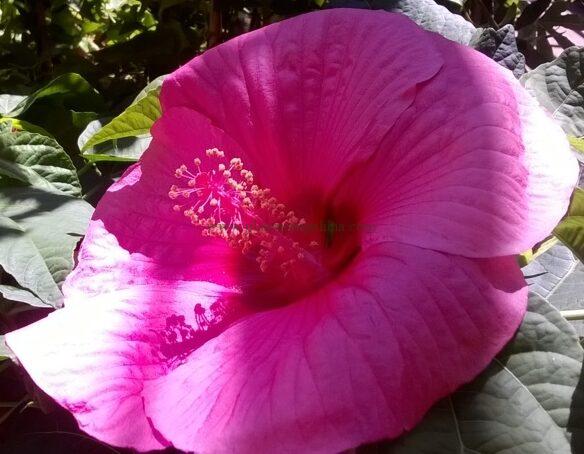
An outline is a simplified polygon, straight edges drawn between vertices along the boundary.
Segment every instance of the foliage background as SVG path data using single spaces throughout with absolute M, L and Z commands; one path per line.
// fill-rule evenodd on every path
M 72 266 L 74 249 L 93 208 L 105 190 L 149 144 L 148 128 L 160 113 L 157 99 L 162 77 L 201 52 L 235 36 L 297 14 L 328 7 L 372 8 L 403 12 L 427 28 L 474 47 L 513 71 L 517 77 L 558 57 L 565 48 L 573 50 L 551 68 L 563 67 L 569 91 L 582 95 L 569 105 L 580 123 L 576 125 L 569 118 L 562 123 L 576 149 L 584 149 L 584 51 L 571 46 L 584 44 L 584 5 L 581 1 L 533 0 L 440 0 L 441 9 L 431 0 L 37 0 L 0 0 L 0 294 L 0 335 L 38 319 L 61 304 L 59 286 Z M 13 362 L 6 358 L 0 365 L 0 451 L 13 453 L 101 453 L 129 451 L 108 447 L 80 432 L 71 417 L 41 393 Z M 572 212 L 571 224 L 560 231 L 581 245 L 568 248 L 552 238 L 525 256 L 526 274 L 539 296 L 561 308 L 573 309 L 584 305 L 577 282 L 584 277 L 578 254 L 584 251 L 582 233 L 582 204 Z M 571 341 L 569 325 L 546 314 L 545 322 L 563 332 L 576 360 L 582 349 Z M 381 445 L 362 448 L 365 452 L 430 452 L 434 451 L 408 451 L 409 440 L 397 447 Z M 34 262 L 36 275 L 27 276 L 15 258 Z M 584 403 L 572 419 L 583 426 Z M 534 313 L 547 311 L 537 299 L 531 304 Z M 510 346 L 507 359 L 513 356 L 521 346 Z M 527 320 L 525 334 L 538 323 Z M 10 352 L 0 346 L 0 354 L 8 358 Z M 450 407 L 468 404 L 450 400 Z M 558 278 L 552 283 L 548 282 L 551 275 Z M 574 325 L 583 335 L 582 325 Z

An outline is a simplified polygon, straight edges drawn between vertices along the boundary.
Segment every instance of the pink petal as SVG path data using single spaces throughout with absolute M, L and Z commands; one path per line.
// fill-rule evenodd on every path
M 186 363 L 163 377 L 146 383 L 144 393 L 146 411 L 161 434 L 180 449 L 198 452 L 336 452 L 386 437 L 394 437 L 413 427 L 433 403 L 477 375 L 512 336 L 524 313 L 527 289 L 513 257 L 479 260 L 466 259 L 394 243 L 374 245 L 362 255 L 343 278 L 302 301 L 284 308 L 257 314 L 238 323 L 193 353 Z
M 37 322 L 6 335 L 7 342 L 36 384 L 59 403 L 71 412 L 85 432 L 109 444 L 130 447 L 143 451 L 162 448 L 170 444 L 156 430 L 145 414 L 143 392 L 145 382 L 165 375 L 169 366 L 160 352 L 158 335 L 164 328 L 166 320 L 170 315 L 183 314 L 188 323 L 193 324 L 193 306 L 195 301 L 209 307 L 225 290 L 218 286 L 203 282 L 180 283 L 176 282 L 160 282 L 145 284 L 112 291 L 105 290 L 100 294 L 87 294 L 83 304 L 68 305 Z
M 121 179 L 109 189 L 97 207 L 79 254 L 79 263 L 64 285 L 65 307 L 39 322 L 7 335 L 7 342 L 38 386 L 73 413 L 82 428 L 92 435 L 110 444 L 133 447 L 142 450 L 158 449 L 168 444 L 152 427 L 145 414 L 141 394 L 144 380 L 155 378 L 165 373 L 167 366 L 157 351 L 160 332 L 171 314 L 182 314 L 190 325 L 195 325 L 193 307 L 196 302 L 208 308 L 219 299 L 240 292 L 241 285 L 259 273 L 253 261 L 245 266 L 241 254 L 228 247 L 224 241 L 205 238 L 179 213 L 173 212 L 167 189 L 176 181 L 173 171 L 183 163 L 192 163 L 193 157 L 211 147 L 225 147 L 237 152 L 237 145 L 197 113 L 181 108 L 166 113 L 153 130 L 154 140 L 140 163 L 131 167 Z
M 369 229 L 362 234 L 364 244 L 390 240 L 472 257 L 516 254 L 529 248 L 549 234 L 566 211 L 571 193 L 577 179 L 578 167 L 561 128 L 539 108 L 508 71 L 503 69 L 480 53 L 435 36 L 434 43 L 446 63 L 437 75 L 420 89 L 413 104 L 403 113 L 393 129 L 384 139 L 377 154 L 345 181 L 338 199 L 359 206 L 362 222 Z
M 238 37 L 197 57 L 165 79 L 161 96 L 163 110 L 178 106 L 186 106 L 202 113 L 236 140 L 250 157 L 248 164 L 262 175 L 264 185 L 272 189 L 283 201 L 295 186 L 314 196 L 332 191 L 353 162 L 366 160 L 406 108 L 413 102 L 420 84 L 430 79 L 440 68 L 442 60 L 438 53 L 432 51 L 434 39 L 405 17 L 380 11 L 364 11 L 348 9 L 337 9 L 299 16 Z

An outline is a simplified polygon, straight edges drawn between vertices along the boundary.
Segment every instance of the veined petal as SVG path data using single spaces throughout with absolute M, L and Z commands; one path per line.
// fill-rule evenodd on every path
M 415 101 L 403 114 L 379 147 L 374 157 L 345 180 L 339 198 L 359 206 L 362 221 L 367 228 L 363 235 L 364 244 L 390 240 L 472 257 L 483 257 L 516 254 L 531 247 L 550 233 L 566 211 L 579 168 L 560 127 L 540 109 L 509 72 L 479 53 L 434 35 L 434 44 L 446 62 L 439 73 L 418 91 Z
M 298 16 L 238 37 L 197 57 L 165 79 L 161 95 L 162 111 L 177 106 L 185 106 L 199 111 L 238 142 L 250 158 L 248 164 L 263 175 L 263 183 L 284 200 L 290 195 L 290 188 L 301 187 L 307 192 L 328 193 L 334 189 L 352 163 L 366 160 L 403 112 L 413 101 L 420 84 L 434 76 L 443 63 L 439 53 L 432 50 L 434 39 L 405 17 L 380 11 L 363 11 L 351 9 L 336 9 Z
M 169 111 L 153 130 L 153 141 L 140 163 L 133 166 L 108 191 L 97 206 L 79 254 L 79 263 L 64 285 L 65 307 L 42 320 L 7 335 L 7 342 L 38 386 L 71 412 L 85 431 L 107 443 L 144 450 L 158 449 L 168 444 L 153 428 L 145 414 L 141 393 L 144 381 L 166 373 L 169 362 L 197 347 L 210 336 L 203 336 L 202 342 L 190 342 L 181 352 L 160 342 L 170 316 L 182 316 L 187 325 L 197 327 L 195 304 L 208 318 L 214 304 L 229 305 L 231 296 L 238 294 L 248 280 L 254 280 L 259 271 L 254 261 L 245 267 L 244 258 L 221 240 L 202 238 L 200 230 L 193 227 L 183 215 L 174 211 L 167 190 L 175 181 L 174 170 L 207 148 L 224 147 L 236 152 L 237 145 L 200 115 L 187 109 L 178 109 L 178 114 Z M 222 329 L 225 324 L 218 324 L 213 334 Z
M 69 305 L 41 320 L 6 335 L 7 342 L 31 377 L 40 388 L 73 414 L 82 430 L 106 443 L 147 451 L 171 445 L 161 436 L 145 413 L 143 391 L 145 382 L 167 374 L 172 366 L 166 353 L 170 347 L 164 341 L 164 334 L 170 316 L 183 316 L 187 324 L 196 326 L 194 303 L 209 307 L 225 294 L 226 289 L 207 282 L 192 282 L 180 284 L 172 282 L 151 282 L 115 291 L 104 291 L 98 294 L 87 294 L 83 304 Z
M 511 337 L 519 324 L 525 309 L 527 288 L 513 257 L 472 260 L 394 243 L 375 245 L 365 252 L 343 278 L 304 300 L 284 308 L 257 314 L 242 320 L 192 354 L 186 363 L 164 376 L 146 383 L 144 393 L 146 411 L 160 433 L 180 449 L 198 452 L 338 452 L 366 442 L 396 436 L 413 427 L 434 402 L 476 376 Z

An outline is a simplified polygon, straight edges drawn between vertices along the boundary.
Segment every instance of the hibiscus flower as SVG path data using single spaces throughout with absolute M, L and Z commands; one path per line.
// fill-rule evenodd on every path
M 171 446 L 194 452 L 336 452 L 379 439 L 396 437 L 415 426 L 432 404 L 475 377 L 513 335 L 525 312 L 527 288 L 514 256 L 548 235 L 566 210 L 578 170 L 562 132 L 506 71 L 481 54 L 423 30 L 403 16 L 376 11 L 338 9 L 304 15 L 246 34 L 205 52 L 166 78 L 161 93 L 162 117 L 153 125 L 151 146 L 100 201 L 81 248 L 78 265 L 64 285 L 65 308 L 7 336 L 7 341 L 36 384 L 72 413 L 84 431 L 108 443 L 144 451 Z

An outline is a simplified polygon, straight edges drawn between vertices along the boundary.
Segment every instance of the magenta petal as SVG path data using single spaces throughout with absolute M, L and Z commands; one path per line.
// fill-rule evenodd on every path
M 144 410 L 143 389 L 145 382 L 164 375 L 169 368 L 159 350 L 159 337 L 170 315 L 184 315 L 188 323 L 193 323 L 193 300 L 206 305 L 212 304 L 223 289 L 212 284 L 197 282 L 182 285 L 160 282 L 117 291 L 105 291 L 99 295 L 87 296 L 83 304 L 76 304 L 50 314 L 47 318 L 6 335 L 8 344 L 37 385 L 74 415 L 82 430 L 109 444 L 131 447 L 144 451 L 161 448 L 170 445 L 153 427 Z
M 443 64 L 439 53 L 432 51 L 434 39 L 404 16 L 378 11 L 336 9 L 299 16 L 238 37 L 195 58 L 166 79 L 161 96 L 163 110 L 178 106 L 186 106 L 202 113 L 236 140 L 251 158 L 247 164 L 262 172 L 264 186 L 269 187 L 282 198 L 296 185 L 308 191 L 333 189 L 353 162 L 366 160 L 403 111 L 413 102 L 419 84 L 431 78 Z
M 569 198 L 577 179 L 578 166 L 562 130 L 536 103 L 507 71 L 480 53 L 435 36 L 434 44 L 440 51 L 445 64 L 438 74 L 420 89 L 413 104 L 405 111 L 379 148 L 379 153 L 345 182 L 343 189 L 346 198 L 360 207 L 364 223 L 368 229 L 364 234 L 364 242 L 395 241 L 472 257 L 486 257 L 521 253 L 549 235 L 568 208 Z
M 206 239 L 179 214 L 173 211 L 167 189 L 175 182 L 174 171 L 183 162 L 192 162 L 193 150 L 204 150 L 212 146 L 224 146 L 237 152 L 237 145 L 197 113 L 180 108 L 166 113 L 153 130 L 153 142 L 140 163 L 131 167 L 121 179 L 108 190 L 97 207 L 79 254 L 79 263 L 64 285 L 65 307 L 43 320 L 6 335 L 7 342 L 38 386 L 73 413 L 82 428 L 93 436 L 114 445 L 129 446 L 142 450 L 158 449 L 168 444 L 152 427 L 144 412 L 142 393 L 143 382 L 164 374 L 169 367 L 160 348 L 160 336 L 170 316 L 182 315 L 189 324 L 195 326 L 193 307 L 197 302 L 207 308 L 220 299 L 239 291 L 245 277 L 233 259 L 235 252 L 222 241 Z M 246 273 L 257 274 L 257 267 L 248 266 Z
M 161 434 L 180 449 L 198 452 L 336 452 L 385 437 L 394 437 L 414 426 L 433 403 L 477 375 L 512 336 L 524 313 L 527 288 L 513 257 L 472 260 L 392 243 L 370 247 L 343 278 L 301 302 L 278 310 L 257 314 L 235 325 L 191 355 L 186 363 L 164 376 L 145 384 L 144 394 L 146 411 Z

